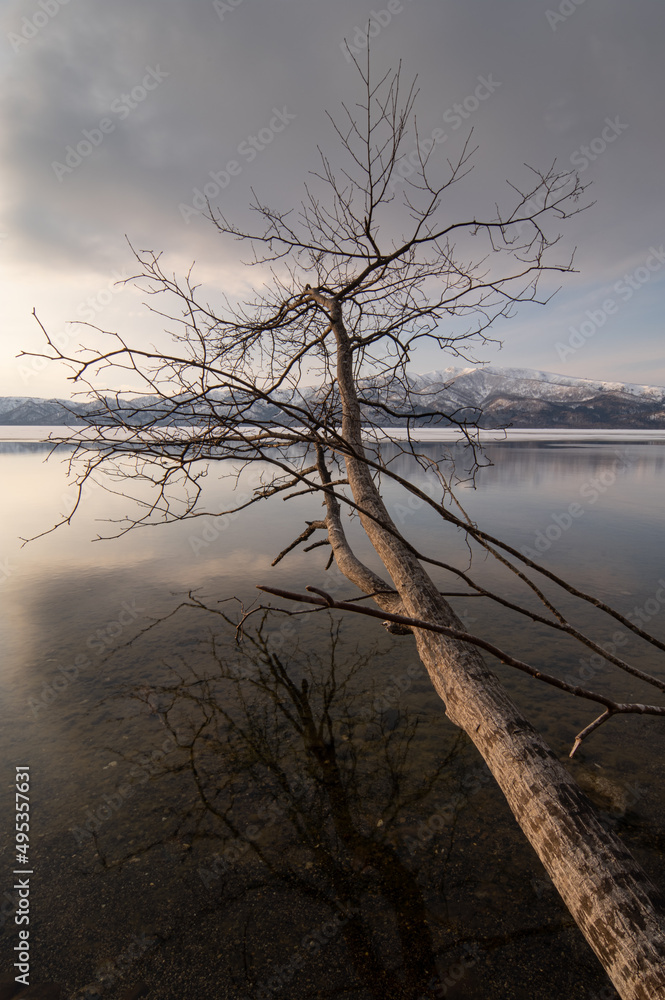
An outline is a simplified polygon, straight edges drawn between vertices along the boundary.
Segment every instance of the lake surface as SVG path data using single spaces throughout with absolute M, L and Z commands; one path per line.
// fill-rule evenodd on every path
M 21 548 L 20 540 L 48 530 L 72 505 L 65 451 L 46 462 L 47 447 L 24 440 L 0 442 L 3 502 L 0 572 L 3 599 L 2 734 L 2 972 L 11 973 L 15 952 L 12 804 L 15 765 L 29 765 L 31 777 L 31 978 L 113 999 L 143 981 L 160 1000 L 199 998 L 481 998 L 485 1000 L 611 997 L 605 976 L 562 904 L 470 742 L 450 724 L 408 637 L 390 637 L 376 620 L 317 613 L 258 595 L 257 583 L 298 591 L 315 584 L 342 598 L 354 591 L 334 570 L 324 572 L 330 549 L 296 550 L 273 568 L 270 562 L 322 511 L 317 497 L 277 498 L 224 521 L 211 517 L 132 531 L 113 540 L 93 541 L 96 536 L 123 532 L 128 502 L 99 486 L 91 488 L 72 523 Z M 660 438 L 573 439 L 489 442 L 490 465 L 456 491 L 462 506 L 479 525 L 625 613 L 639 612 L 654 635 L 665 639 L 665 443 Z M 600 729 L 567 765 L 656 883 L 665 889 L 665 720 L 626 716 Z M 589 665 L 589 655 L 481 597 L 449 598 L 469 629 L 541 668 L 630 700 L 659 701 L 657 691 L 607 666 Z M 521 584 L 478 551 L 469 552 L 462 535 L 386 482 L 383 490 L 395 521 L 420 550 L 461 568 L 510 599 L 525 599 Z M 510 692 L 564 761 L 577 733 L 597 714 L 592 706 L 496 665 Z M 621 653 L 641 668 L 664 676 L 663 655 L 629 634 Z M 233 495 L 216 468 L 207 479 L 204 498 L 209 511 L 228 507 Z M 574 620 L 602 642 L 611 641 L 616 629 L 587 605 Z M 301 613 L 256 612 L 238 645 L 233 622 L 255 602 Z M 434 490 L 423 470 L 386 448 L 397 472 Z M 465 582 L 438 569 L 434 577 L 445 591 L 469 593 Z M 379 568 L 353 520 L 347 527 L 360 555 Z M 420 450 L 437 460 L 450 445 L 428 440 Z

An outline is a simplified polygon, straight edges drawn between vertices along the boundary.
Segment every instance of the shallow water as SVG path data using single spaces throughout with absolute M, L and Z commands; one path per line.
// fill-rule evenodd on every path
M 310 613 L 253 615 L 241 647 L 224 615 L 236 621 L 241 600 L 249 608 L 258 582 L 302 592 L 309 583 L 346 597 L 352 590 L 334 573 L 324 573 L 327 549 L 293 553 L 272 569 L 270 562 L 320 511 L 318 499 L 275 500 L 223 522 L 209 518 L 133 531 L 112 541 L 90 541 L 98 533 L 118 533 L 127 504 L 100 487 L 91 489 L 73 523 L 22 548 L 17 540 L 47 530 L 73 499 L 59 457 L 44 464 L 45 448 L 25 443 L 0 446 L 3 485 L 2 759 L 6 763 L 2 805 L 9 805 L 15 764 L 29 764 L 32 784 L 31 979 L 59 981 L 69 992 L 97 981 L 108 1000 L 144 980 L 157 998 L 372 997 L 592 998 L 607 985 L 604 974 L 565 910 L 473 748 L 450 724 L 408 637 L 391 637 L 373 620 Z M 656 636 L 665 637 L 665 605 L 657 596 L 665 576 L 662 509 L 665 451 L 662 443 L 573 441 L 494 443 L 486 451 L 494 463 L 457 489 L 463 507 L 482 527 L 625 612 L 638 611 Z M 663 762 L 665 727 L 657 718 L 629 717 L 600 729 L 569 766 L 657 884 L 665 887 Z M 589 656 L 481 597 L 450 598 L 468 628 L 540 667 L 632 700 L 658 701 L 654 690 L 605 666 L 590 666 Z M 525 598 L 518 580 L 504 575 L 481 552 L 468 553 L 463 537 L 387 482 L 383 488 L 394 520 L 420 550 L 463 568 L 510 599 Z M 592 707 L 498 666 L 512 695 L 564 760 L 579 730 L 596 715 Z M 4 968 L 10 971 L 16 935 L 11 898 L 12 830 L 4 823 L 2 941 Z M 662 656 L 631 635 L 620 649 L 642 668 L 663 674 Z M 606 642 L 617 631 L 588 606 L 575 620 Z M 433 492 L 429 477 L 386 447 L 393 468 Z M 228 487 L 210 477 L 205 496 L 211 510 L 228 496 Z M 434 570 L 442 590 L 469 590 L 454 574 Z M 348 530 L 364 559 L 377 566 L 353 521 Z M 422 453 L 437 459 L 448 445 L 428 441 Z

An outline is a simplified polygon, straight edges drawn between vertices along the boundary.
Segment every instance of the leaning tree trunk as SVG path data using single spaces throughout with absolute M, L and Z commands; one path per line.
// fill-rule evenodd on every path
M 536 730 L 530 725 L 475 649 L 438 633 L 415 629 L 417 649 L 445 706 L 448 717 L 469 735 L 491 770 L 518 822 L 543 863 L 553 883 L 623 1000 L 665 1000 L 665 933 L 656 904 L 659 893 L 618 838 L 601 825 L 594 808 Z M 405 615 L 463 630 L 462 624 L 407 546 L 402 543 L 363 458 L 360 412 L 353 376 L 351 347 L 338 302 L 314 292 L 329 313 L 337 343 L 337 376 L 343 411 L 343 439 L 349 447 L 345 460 L 349 484 L 366 532 L 392 580 Z M 331 544 L 341 570 L 367 593 L 382 589 L 382 581 L 355 558 L 346 542 L 334 501 L 329 493 L 327 522 Z M 394 611 L 397 598 L 385 596 L 377 601 L 386 610 Z

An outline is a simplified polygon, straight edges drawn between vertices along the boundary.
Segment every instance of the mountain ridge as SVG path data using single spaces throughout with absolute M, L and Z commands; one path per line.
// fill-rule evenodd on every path
M 388 426 L 406 425 L 407 417 L 416 424 L 447 424 L 450 420 L 426 417 L 427 412 L 440 411 L 457 420 L 477 421 L 480 426 L 491 428 L 503 426 L 543 428 L 665 428 L 665 387 L 573 377 L 534 369 L 471 365 L 463 368 L 451 367 L 420 373 L 407 373 L 410 402 L 406 411 L 406 393 L 390 383 L 360 381 L 365 417 Z M 21 396 L 0 397 L 0 425 L 49 426 L 78 423 L 99 408 L 99 403 L 77 400 L 49 399 Z M 139 425 L 159 413 L 159 401 L 150 396 L 136 396 L 119 401 L 109 398 L 109 406 Z M 297 402 L 315 401 L 320 388 L 311 386 L 279 396 Z M 257 403 L 247 415 L 256 419 L 269 419 L 274 406 Z M 196 422 L 197 410 L 194 402 L 189 411 L 185 407 L 180 423 Z M 224 390 L 217 390 L 211 397 L 223 409 L 225 401 Z M 382 406 L 405 414 L 400 417 L 388 416 Z

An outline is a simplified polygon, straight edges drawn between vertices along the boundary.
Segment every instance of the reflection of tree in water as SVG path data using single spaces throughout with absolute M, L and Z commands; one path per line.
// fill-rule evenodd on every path
M 418 722 L 400 706 L 382 712 L 379 700 L 363 686 L 378 651 L 350 656 L 332 619 L 325 656 L 299 650 L 293 636 L 283 629 L 276 645 L 267 617 L 237 645 L 214 636 L 206 660 L 168 659 L 168 673 L 159 684 L 135 688 L 132 693 L 163 724 L 181 749 L 159 761 L 159 772 L 177 787 L 177 816 L 168 836 L 193 847 L 202 893 L 238 915 L 236 940 L 225 942 L 232 952 L 231 975 L 242 996 L 262 997 L 329 996 L 408 998 L 443 995 L 436 966 L 445 971 L 455 962 L 462 975 L 473 962 L 445 915 L 445 907 L 429 907 L 419 874 L 419 855 L 408 849 L 408 817 L 433 815 L 434 802 L 450 804 L 443 812 L 449 828 L 436 834 L 452 844 L 455 817 L 461 802 L 459 767 L 451 766 L 468 740 L 453 732 L 434 769 L 429 751 L 423 754 Z M 194 784 L 195 796 L 181 786 L 185 777 Z M 98 837 L 97 846 L 106 865 L 114 864 L 103 851 Z

